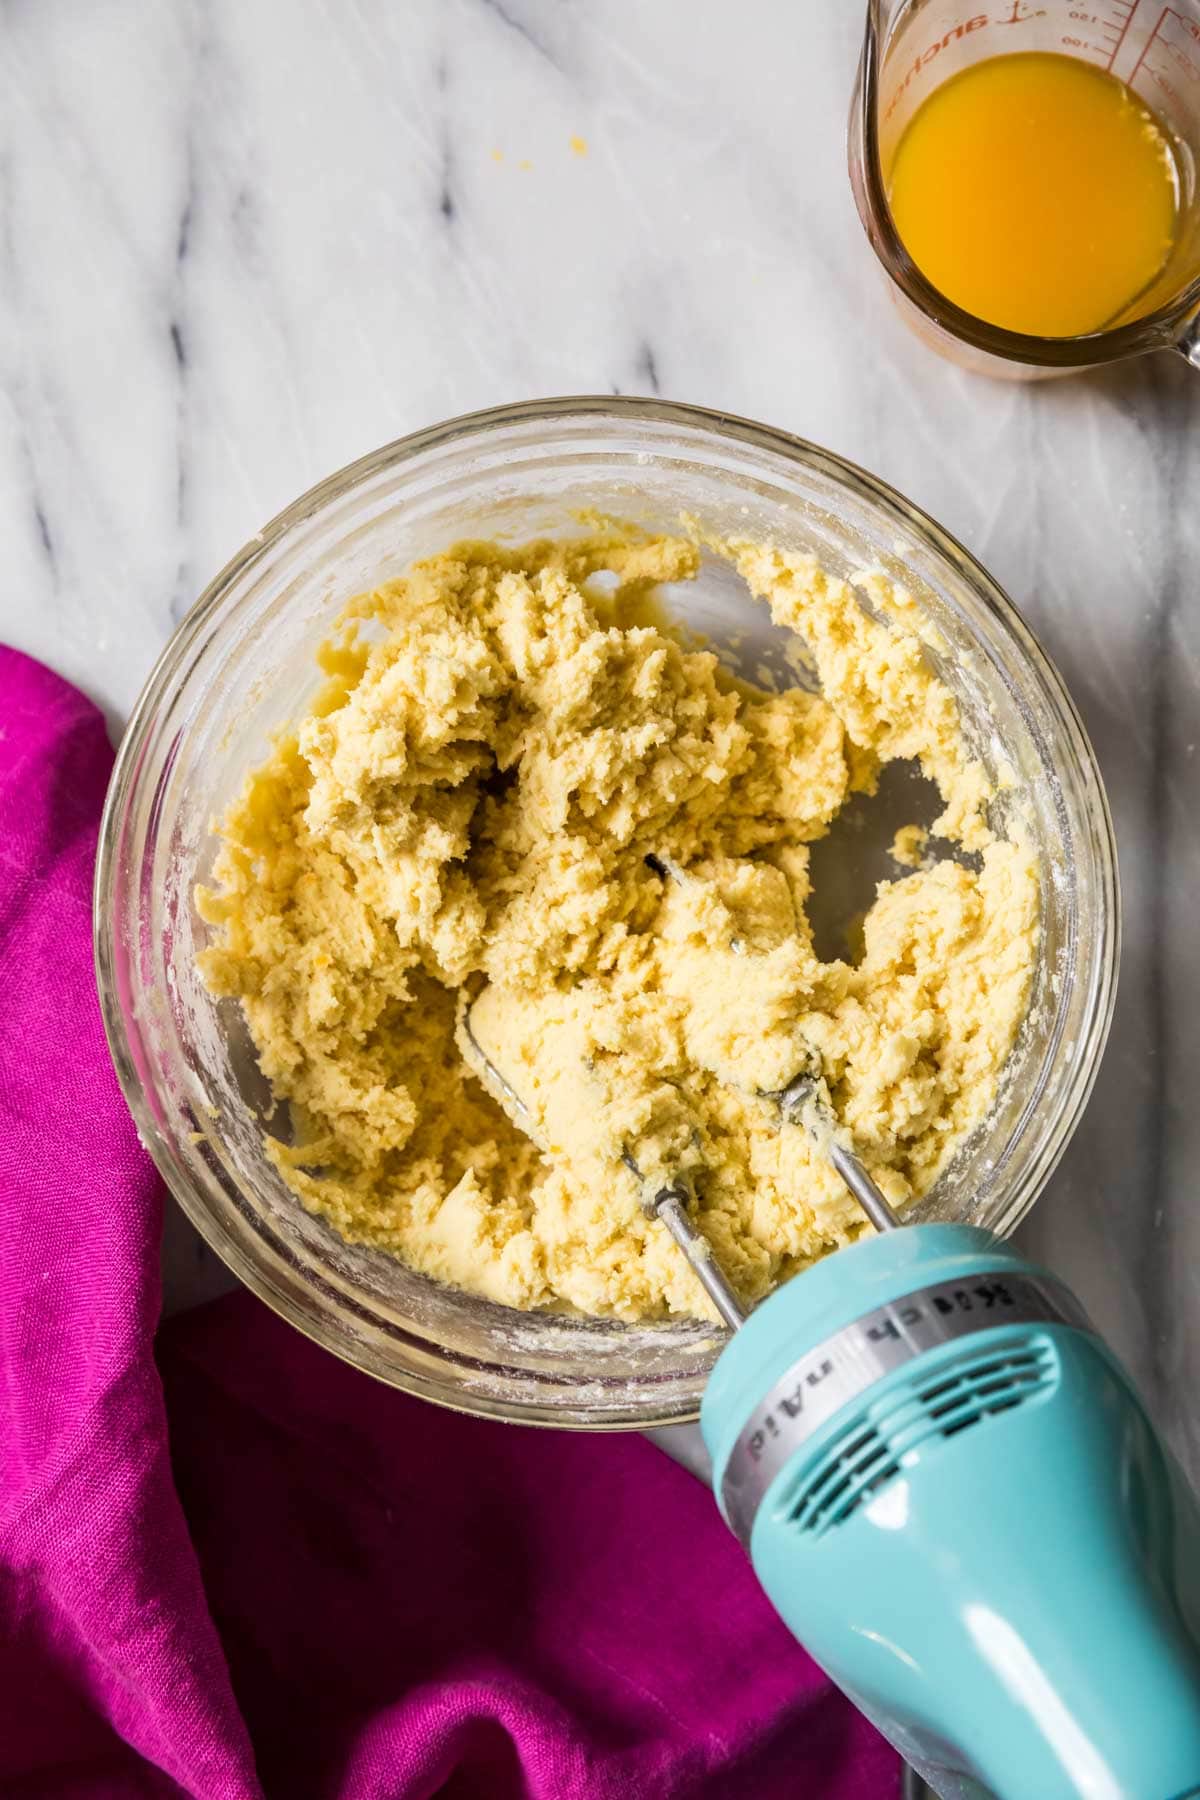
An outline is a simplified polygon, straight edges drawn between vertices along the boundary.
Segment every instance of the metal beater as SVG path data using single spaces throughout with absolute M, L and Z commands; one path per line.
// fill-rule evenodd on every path
M 789 1124 L 813 1123 L 810 1134 L 875 1227 L 882 1232 L 900 1228 L 901 1221 L 858 1157 L 837 1139 L 833 1120 L 820 1094 L 818 1075 L 807 1070 L 779 1091 L 758 1096 L 776 1105 L 780 1118 Z M 671 1183 L 651 1193 L 632 1152 L 627 1147 L 620 1158 L 647 1195 L 642 1204 L 648 1216 L 661 1220 L 713 1302 L 723 1322 L 736 1331 L 748 1315 L 713 1255 L 709 1240 L 693 1225 L 689 1212 L 690 1192 L 682 1182 Z M 462 1032 L 477 1067 L 502 1093 L 529 1129 L 529 1109 L 500 1069 L 488 1057 L 471 1027 L 471 1004 L 462 1010 Z

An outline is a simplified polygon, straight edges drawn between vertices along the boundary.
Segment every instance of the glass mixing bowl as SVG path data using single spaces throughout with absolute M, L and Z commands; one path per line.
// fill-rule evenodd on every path
M 373 1375 L 438 1403 L 510 1420 L 589 1428 L 660 1425 L 692 1419 L 724 1333 L 701 1321 L 641 1325 L 514 1311 L 430 1281 L 385 1254 L 347 1245 L 301 1208 L 263 1152 L 269 1098 L 235 1003 L 215 1001 L 197 975 L 196 954 L 208 939 L 191 901 L 215 856 L 211 823 L 320 683 L 313 655 L 344 601 L 462 536 L 520 539 L 576 529 L 584 507 L 662 528 L 689 514 L 714 533 L 756 536 L 813 553 L 838 574 L 879 564 L 909 585 L 930 623 L 930 654 L 958 699 L 971 744 L 994 772 L 1006 765 L 1017 775 L 998 822 L 1020 811 L 1041 853 L 1042 947 L 1033 1003 L 992 1111 L 910 1217 L 971 1219 L 1006 1234 L 1031 1206 L 1062 1153 L 1092 1085 L 1111 1011 L 1120 926 L 1111 820 L 1092 752 L 1062 682 L 1013 607 L 984 570 L 931 520 L 879 481 L 823 450 L 764 426 L 659 401 L 600 398 L 536 401 L 447 422 L 368 455 L 300 497 L 227 564 L 175 633 L 141 695 L 120 750 L 103 823 L 96 882 L 96 951 L 101 1002 L 115 1066 L 142 1137 L 186 1214 L 241 1281 L 314 1339 Z M 713 561 L 678 599 L 682 617 L 750 662 L 772 658 L 772 628 L 727 567 Z

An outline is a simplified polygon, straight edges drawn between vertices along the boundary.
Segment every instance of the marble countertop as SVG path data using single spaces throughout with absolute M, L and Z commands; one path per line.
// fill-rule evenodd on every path
M 570 392 L 652 392 L 763 418 L 835 449 L 893 481 L 966 543 L 1010 591 L 1063 671 L 1096 745 L 1116 817 L 1125 900 L 1124 968 L 1112 1040 L 1089 1112 L 1023 1238 L 1069 1279 L 1124 1355 L 1193 1475 L 1200 1476 L 1200 1209 L 1194 1199 L 1200 1148 L 1200 755 L 1200 385 L 1168 354 L 1086 378 L 1030 387 L 974 379 L 922 350 L 892 311 L 857 222 L 845 174 L 844 126 L 857 52 L 858 6 L 771 0 L 630 6 L 627 0 L 293 0 L 206 0 L 149 8 L 132 0 L 69 0 L 6 10 L 0 174 L 4 398 L 0 421 L 1 634 L 84 686 L 118 729 L 162 644 L 209 577 L 270 515 L 320 476 L 382 442 L 443 417 L 512 398 Z M 167 1237 L 168 1303 L 186 1305 L 225 1280 L 176 1214 Z

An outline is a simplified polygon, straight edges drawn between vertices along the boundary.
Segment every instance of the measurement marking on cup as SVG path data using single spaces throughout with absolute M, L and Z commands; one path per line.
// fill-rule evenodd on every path
M 1107 65 L 1108 53 L 1108 46 L 1104 41 L 1098 42 L 1072 35 L 1063 35 L 1060 41 L 1066 48 L 1084 52 L 1093 57 L 1102 65 Z
M 1189 81 L 1193 82 L 1200 81 L 1200 69 L 1186 51 L 1163 38 L 1163 47 L 1165 52 L 1176 66 L 1183 71 Z
M 1139 0 L 1113 0 L 1114 25 L 1117 18 L 1124 17 L 1107 62 L 1108 71 L 1113 72 L 1116 59 L 1123 47 L 1131 24 L 1138 10 Z
M 1141 68 L 1149 51 L 1157 38 L 1161 28 L 1167 17 L 1168 9 L 1164 7 L 1160 13 L 1159 17 L 1146 41 L 1130 75 L 1129 82 L 1131 86 Z
M 1059 35 L 1058 42 L 1067 51 L 1096 62 L 1101 67 L 1116 75 L 1116 64 L 1127 47 L 1131 30 L 1142 8 L 1142 0 L 1081 0 L 1064 14 L 1074 31 Z M 1025 0 L 1005 0 L 1004 11 L 980 12 L 948 29 L 942 37 L 924 42 L 887 100 L 882 117 L 890 119 L 914 82 L 949 47 L 970 34 L 1023 25 L 1048 16 L 1048 7 L 1030 7 Z M 1166 36 L 1164 28 L 1172 23 L 1200 55 L 1200 25 L 1170 6 L 1163 7 L 1144 44 L 1133 68 L 1123 79 L 1130 85 L 1145 67 L 1148 81 L 1182 107 L 1183 98 L 1162 67 L 1145 66 L 1153 50 L 1170 58 L 1190 82 L 1200 82 L 1200 62 Z
M 1186 17 L 1173 8 L 1165 7 L 1159 26 L 1168 18 L 1173 19 L 1190 39 L 1200 46 L 1200 26 L 1193 19 Z M 1187 60 L 1191 67 L 1196 67 L 1183 51 L 1174 46 L 1170 46 L 1174 54 Z M 1164 37 L 1162 41 L 1166 45 L 1169 41 Z M 1154 36 L 1158 31 L 1158 26 L 1156 26 Z
M 1192 83 L 1200 82 L 1200 63 L 1190 51 L 1192 45 L 1200 46 L 1200 27 L 1173 7 L 1165 6 L 1161 11 L 1128 78 L 1131 86 L 1140 72 L 1164 94 L 1178 105 L 1184 105 L 1183 97 L 1161 66 L 1148 59 L 1156 50 Z M 1169 25 L 1174 25 L 1185 41 L 1180 42 L 1168 34 Z
M 1110 0 L 1109 5 L 1091 8 L 1081 3 L 1071 7 L 1066 15 L 1074 31 L 1080 35 L 1063 34 L 1059 41 L 1068 50 L 1085 53 L 1111 72 L 1125 40 L 1132 20 L 1138 8 L 1139 0 Z M 1093 36 L 1081 35 L 1086 32 L 1092 32 Z

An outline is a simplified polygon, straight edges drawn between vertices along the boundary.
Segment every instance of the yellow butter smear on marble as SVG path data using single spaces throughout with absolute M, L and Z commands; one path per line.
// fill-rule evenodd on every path
M 297 1197 L 349 1240 L 383 1247 L 422 1272 L 518 1308 L 564 1307 L 636 1320 L 707 1312 L 697 1283 L 619 1157 L 630 1146 L 646 1174 L 682 1169 L 693 1183 L 699 1222 L 746 1302 L 863 1230 L 862 1216 L 801 1128 L 783 1128 L 755 1092 L 784 1084 L 816 1049 L 838 1119 L 894 1204 L 921 1193 L 987 1109 L 1028 1002 L 1039 930 L 1037 864 L 1027 847 L 994 837 L 987 824 L 988 780 L 964 744 L 955 700 L 929 667 L 913 602 L 879 573 L 847 585 L 802 556 L 757 543 L 720 549 L 815 668 L 822 692 L 757 693 L 727 679 L 714 656 L 645 621 L 656 584 L 696 578 L 701 554 L 693 541 L 595 525 L 587 537 L 526 545 L 460 544 L 354 602 L 321 658 L 327 680 L 309 715 L 281 736 L 223 820 L 213 884 L 196 895 L 213 940 L 201 963 L 211 989 L 240 1001 L 266 1077 L 291 1118 L 291 1140 L 269 1148 Z M 817 959 L 806 914 L 809 852 L 852 792 L 871 789 L 883 761 L 915 757 L 943 794 L 938 831 L 978 857 L 922 867 L 878 889 L 859 965 Z M 486 984 L 501 1000 L 514 1086 L 528 1078 L 537 1146 L 467 1069 L 455 1040 L 457 1002 Z M 645 862 L 664 856 L 694 879 L 672 882 Z M 590 579 L 607 570 L 617 588 L 600 596 Z M 545 1070 L 567 1075 L 559 1096 Z

